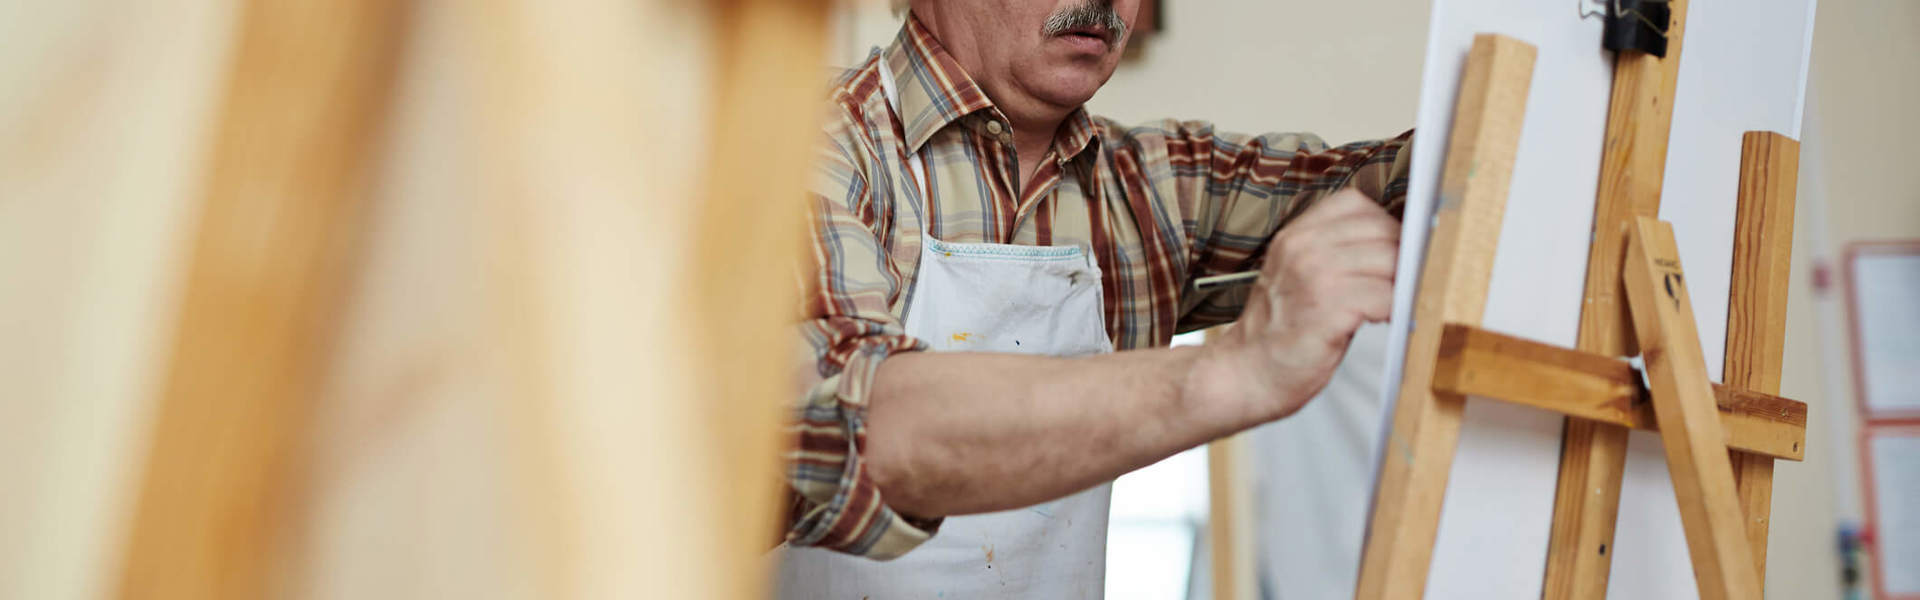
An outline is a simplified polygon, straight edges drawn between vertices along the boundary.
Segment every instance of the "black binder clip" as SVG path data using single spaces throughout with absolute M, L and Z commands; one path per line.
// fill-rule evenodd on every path
M 1603 37 L 1604 48 L 1617 52 L 1630 49 L 1664 58 L 1666 54 L 1671 16 L 1669 0 L 1607 0 L 1608 6 Z

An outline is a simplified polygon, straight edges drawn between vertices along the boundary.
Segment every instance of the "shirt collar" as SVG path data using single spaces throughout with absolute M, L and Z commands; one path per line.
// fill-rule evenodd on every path
M 970 114 L 981 111 L 997 112 L 992 102 L 927 28 L 910 11 L 904 26 L 894 42 L 884 51 L 881 68 L 892 69 L 900 101 L 898 111 L 903 123 L 908 150 L 916 153 L 938 131 Z M 1098 136 L 1098 131 L 1084 107 L 1079 107 L 1069 115 L 1054 140 L 1055 153 L 1064 163 L 1085 151 Z
M 1073 160 L 1090 148 L 1099 137 L 1099 130 L 1095 125 L 1089 114 L 1083 106 L 1071 113 L 1063 124 L 1063 128 L 1057 133 L 1053 143 L 1056 157 L 1063 164 Z

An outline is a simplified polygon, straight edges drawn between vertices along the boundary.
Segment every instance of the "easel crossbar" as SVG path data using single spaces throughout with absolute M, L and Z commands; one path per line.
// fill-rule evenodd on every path
M 1443 332 L 1433 383 L 1435 392 L 1488 398 L 1535 407 L 1593 421 L 1647 431 L 1659 431 L 1650 396 L 1639 372 L 1624 360 L 1502 334 L 1464 324 L 1449 323 Z M 1712 385 L 1727 448 L 1774 458 L 1799 461 L 1803 459 L 1807 410 L 1805 403 L 1764 393 L 1717 384 Z

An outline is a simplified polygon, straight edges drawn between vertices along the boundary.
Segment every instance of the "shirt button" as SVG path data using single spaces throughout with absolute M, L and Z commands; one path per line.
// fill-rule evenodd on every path
M 1004 126 L 997 120 L 989 120 L 986 126 L 988 132 L 998 137 L 1004 130 Z

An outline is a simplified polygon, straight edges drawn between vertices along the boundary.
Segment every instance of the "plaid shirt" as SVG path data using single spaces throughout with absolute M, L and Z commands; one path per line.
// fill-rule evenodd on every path
M 1117 350 L 1166 346 L 1174 334 L 1232 320 L 1241 312 L 1247 288 L 1198 294 L 1190 284 L 1197 277 L 1257 269 L 1271 236 L 1322 195 L 1352 185 L 1397 212 L 1404 197 L 1411 135 L 1332 148 L 1308 134 L 1242 135 L 1216 131 L 1206 122 L 1166 120 L 1129 128 L 1077 109 L 1066 119 L 1031 182 L 1020 182 L 1009 122 L 923 25 L 911 16 L 894 43 L 836 81 L 810 202 L 812 275 L 803 279 L 805 362 L 786 474 L 792 490 L 786 540 L 794 546 L 818 546 L 879 559 L 896 557 L 930 538 L 940 521 L 915 519 L 889 510 L 864 468 L 865 410 L 876 367 L 891 354 L 928 349 L 927 342 L 906 335 L 901 318 L 925 234 L 943 241 L 1090 247 L 1103 273 L 1103 308 L 1109 336 Z M 879 69 L 892 69 L 901 99 L 897 118 L 881 89 Z M 914 184 L 906 163 L 913 151 L 924 156 L 930 195 Z

